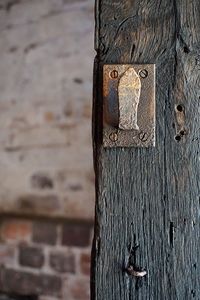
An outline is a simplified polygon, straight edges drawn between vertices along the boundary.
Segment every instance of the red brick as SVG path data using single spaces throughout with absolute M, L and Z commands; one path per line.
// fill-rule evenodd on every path
M 28 221 L 22 221 L 15 219 L 11 220 L 8 220 L 3 223 L 2 228 L 2 238 L 5 240 L 24 240 L 28 239 L 31 235 L 31 223 Z
M 89 300 L 90 298 L 90 290 L 89 277 L 88 280 L 84 279 L 77 279 L 72 282 L 74 283 L 70 283 L 69 290 L 70 288 L 70 293 L 73 298 L 73 299 L 80 300 Z
M 54 252 L 50 253 L 50 265 L 52 269 L 58 272 L 63 273 L 75 273 L 75 258 L 73 254 L 74 253 L 68 252 L 70 253 L 64 253 L 60 251 L 52 251 Z
M 26 272 L 22 272 L 11 269 L 0 268 L 0 290 L 3 292 L 7 292 L 11 294 L 24 295 L 43 295 L 56 296 L 60 297 L 62 290 L 62 283 L 60 278 L 56 276 L 44 274 L 34 274 Z
M 81 272 L 85 275 L 90 275 L 91 258 L 91 255 L 86 253 L 82 253 L 80 259 L 80 264 Z
M 41 248 L 31 247 L 24 245 L 20 245 L 19 250 L 19 261 L 20 265 L 35 268 L 40 268 L 43 266 L 44 262 L 44 256 L 43 252 Z
M 38 243 L 51 245 L 55 245 L 57 240 L 57 224 L 49 222 L 34 222 L 33 225 L 33 236 L 32 238 L 33 242 Z
M 12 246 L 4 244 L 0 244 L 0 265 L 3 264 L 10 263 L 14 263 L 15 255 L 15 248 Z
M 62 244 L 68 246 L 82 247 L 86 247 L 90 245 L 91 227 L 87 224 L 73 224 L 69 223 L 71 224 L 65 224 L 63 227 L 62 240 Z

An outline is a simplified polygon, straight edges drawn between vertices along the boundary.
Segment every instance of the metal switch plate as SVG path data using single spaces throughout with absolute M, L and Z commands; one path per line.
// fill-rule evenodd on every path
M 155 64 L 145 64 L 141 65 L 137 64 L 133 65 L 129 64 L 123 65 L 104 65 L 103 70 L 103 143 L 104 147 L 146 147 L 155 146 Z

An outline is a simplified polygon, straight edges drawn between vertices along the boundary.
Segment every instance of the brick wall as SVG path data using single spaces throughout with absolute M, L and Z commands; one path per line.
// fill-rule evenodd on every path
M 85 300 L 89 299 L 90 253 L 92 236 L 92 224 L 87 222 L 65 222 L 57 221 L 51 222 L 47 220 L 34 220 L 18 218 L 2 218 L 0 228 L 0 291 L 6 293 L 11 294 L 32 296 L 39 295 L 38 299 L 45 300 L 56 299 Z
M 90 255 L 94 206 L 94 177 L 92 157 L 91 122 L 93 50 L 94 12 L 94 0 L 1 0 L 0 6 L 0 167 L 0 299 L 7 299 L 5 295 L 14 295 L 21 299 L 25 296 L 39 296 L 39 300 L 89 300 L 89 281 Z

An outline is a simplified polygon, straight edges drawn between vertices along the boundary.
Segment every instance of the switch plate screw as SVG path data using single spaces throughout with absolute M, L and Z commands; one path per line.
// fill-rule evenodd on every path
M 142 142 L 146 142 L 148 140 L 148 136 L 147 133 L 143 132 L 141 132 L 140 131 L 139 138 Z
M 144 79 L 148 76 L 148 71 L 145 69 L 139 71 L 139 76 Z
M 118 136 L 117 133 L 113 132 L 114 133 L 111 133 L 109 137 L 112 142 L 116 142 L 118 140 Z
M 110 76 L 113 80 L 114 79 L 118 78 L 118 71 L 116 70 L 114 70 L 110 72 Z

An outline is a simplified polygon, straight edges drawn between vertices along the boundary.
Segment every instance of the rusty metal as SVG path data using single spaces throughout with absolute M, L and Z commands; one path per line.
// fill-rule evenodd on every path
M 147 275 L 147 271 L 145 270 L 135 270 L 133 266 L 129 266 L 126 271 L 127 271 L 128 274 L 135 277 L 143 277 Z
M 116 79 L 118 76 L 118 71 L 114 70 L 110 72 L 110 76 L 112 79 Z
M 155 65 L 151 64 L 147 65 L 104 65 L 103 70 L 103 143 L 104 147 L 144 147 L 155 146 Z

